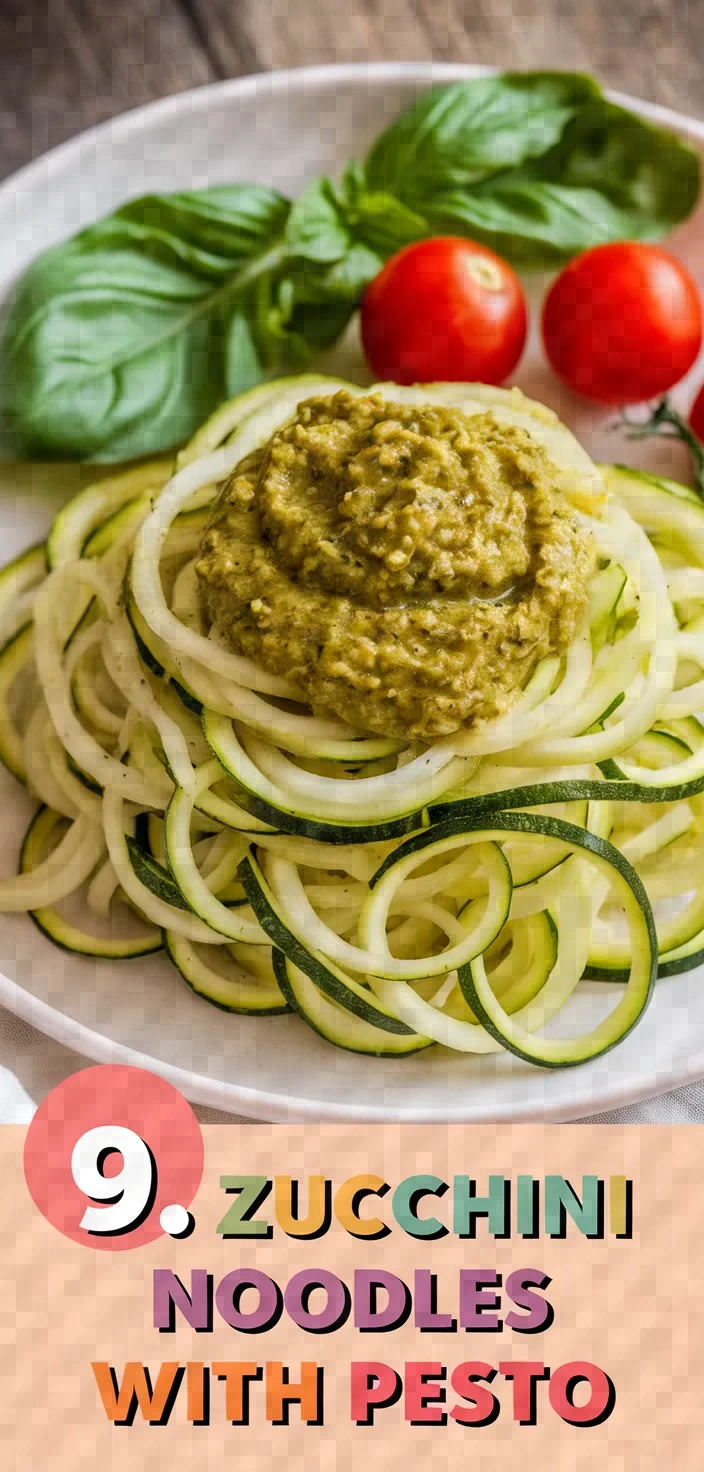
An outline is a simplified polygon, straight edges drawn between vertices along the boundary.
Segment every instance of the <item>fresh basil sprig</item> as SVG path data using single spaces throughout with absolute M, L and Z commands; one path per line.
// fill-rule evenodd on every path
M 365 172 L 369 187 L 395 195 L 423 215 L 437 197 L 469 190 L 500 173 L 546 155 L 562 138 L 566 126 L 582 108 L 603 95 L 595 79 L 577 73 L 531 73 L 494 75 L 431 89 L 379 136 L 366 158 Z
M 182 443 L 220 400 L 274 374 L 299 370 L 342 333 L 366 286 L 393 251 L 431 234 L 453 233 L 483 241 L 523 268 L 547 268 L 602 240 L 659 237 L 690 212 L 699 192 L 699 156 L 673 135 L 649 125 L 605 100 L 595 80 L 575 73 L 501 74 L 430 90 L 380 135 L 364 162 L 351 161 L 338 184 L 314 179 L 293 204 L 274 189 L 247 184 L 138 199 L 38 258 L 21 279 L 11 307 L 2 348 L 0 395 L 28 451 L 106 460 L 126 459 Z
M 311 353 L 333 343 L 345 326 L 360 291 L 381 263 L 366 250 L 360 262 L 352 254 L 343 277 L 336 266 L 347 245 L 314 262 L 287 233 L 294 223 L 289 202 L 274 190 L 252 185 L 238 185 L 178 195 L 150 196 L 136 201 L 40 257 L 23 277 L 13 304 L 4 341 L 4 378 L 17 424 L 30 447 L 96 459 L 125 460 L 186 440 L 223 398 L 251 386 L 267 375 L 306 364 Z
M 382 190 L 413 212 L 416 229 L 424 221 L 427 233 L 459 233 L 485 243 L 523 269 L 544 269 L 598 243 L 625 238 L 656 240 L 691 212 L 701 187 L 699 155 L 671 134 L 606 101 L 594 79 L 578 74 L 524 73 L 495 76 L 430 91 L 376 141 L 365 163 L 364 182 L 377 201 Z M 358 208 L 364 216 L 364 196 Z

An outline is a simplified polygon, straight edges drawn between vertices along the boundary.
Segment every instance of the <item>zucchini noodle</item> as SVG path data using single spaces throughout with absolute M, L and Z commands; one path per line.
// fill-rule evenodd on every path
M 196 996 L 233 1014 L 272 1015 L 292 1011 L 331 1044 L 372 1055 L 402 1058 L 439 1044 L 468 1055 L 508 1051 L 535 1067 L 565 1067 L 595 1058 L 619 1043 L 639 1021 L 656 980 L 704 961 L 704 891 L 697 883 L 704 851 L 704 684 L 704 504 L 674 483 L 621 467 L 595 466 L 554 414 L 519 394 L 482 385 L 376 386 L 391 401 L 444 404 L 526 429 L 545 447 L 559 484 L 597 549 L 588 617 L 567 652 L 539 660 L 506 714 L 426 745 L 378 735 L 312 711 L 296 685 L 225 647 L 209 630 L 200 606 L 196 568 L 199 545 L 220 482 L 292 415 L 305 396 L 337 392 L 340 382 L 309 375 L 268 384 L 223 406 L 179 455 L 131 467 L 81 492 L 58 515 L 45 546 L 32 548 L 0 573 L 0 758 L 38 801 L 15 876 L 0 879 L 0 910 L 27 912 L 49 940 L 77 954 L 127 961 L 163 950 Z M 570 1034 L 569 1000 L 589 986 L 605 1014 L 578 1037 Z

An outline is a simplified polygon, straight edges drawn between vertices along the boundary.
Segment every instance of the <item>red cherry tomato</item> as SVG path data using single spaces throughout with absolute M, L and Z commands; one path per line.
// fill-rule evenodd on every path
M 514 370 L 523 350 L 527 328 L 526 304 L 520 282 L 510 266 L 486 247 L 462 238 L 436 237 L 409 246 L 390 258 L 367 290 L 362 303 L 361 325 L 364 348 L 371 367 L 377 377 L 403 384 L 438 381 L 482 381 L 498 385 Z
M 704 384 L 703 384 L 693 404 L 690 414 L 690 425 L 697 437 L 704 443 Z
M 553 283 L 544 302 L 542 327 L 546 354 L 556 374 L 576 393 L 609 405 L 624 404 L 649 399 L 666 391 L 682 378 L 696 359 L 702 340 L 702 308 L 696 284 L 684 266 L 673 256 L 652 244 L 625 242 L 596 246 L 571 261 Z

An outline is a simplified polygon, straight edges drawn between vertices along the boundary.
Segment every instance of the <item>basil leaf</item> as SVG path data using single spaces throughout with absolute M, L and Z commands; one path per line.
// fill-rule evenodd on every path
M 617 208 L 603 195 L 592 189 L 581 189 L 529 180 L 500 176 L 474 193 L 448 195 L 438 198 L 428 216 L 434 233 L 460 233 L 489 246 L 516 266 L 525 270 L 542 269 L 560 265 L 566 259 L 599 243 L 626 238 L 632 234 L 630 216 Z
M 217 395 L 211 377 L 207 320 L 202 311 L 207 289 L 200 280 L 127 252 L 109 251 L 93 254 L 89 264 L 80 252 L 68 251 L 63 256 L 36 268 L 15 300 L 6 342 L 15 423 L 30 445 L 70 454 L 77 447 L 89 457 L 127 458 L 172 443 L 197 425 Z
M 195 195 L 153 196 L 136 202 L 40 257 L 24 276 L 12 305 L 5 340 L 5 375 L 10 411 L 20 433 L 31 447 L 105 460 L 130 458 L 174 445 L 189 437 L 227 392 L 228 383 L 252 383 L 255 361 L 250 347 L 246 368 L 234 366 L 243 353 L 242 326 L 228 327 L 234 310 L 251 319 L 257 315 L 256 282 L 262 276 L 280 272 L 288 257 L 281 237 L 290 206 L 276 191 L 245 185 Z
M 255 386 L 264 376 L 263 364 L 253 338 L 251 326 L 243 310 L 236 310 L 229 321 L 225 337 L 224 386 L 226 396 L 233 396 Z
M 256 323 L 257 336 L 269 363 L 296 370 L 306 366 L 313 354 L 331 347 L 345 329 L 366 286 L 381 268 L 382 259 L 363 246 L 352 246 L 343 258 L 324 270 L 311 270 L 308 263 L 293 263 L 279 283 L 275 294 L 266 307 L 262 302 Z
M 621 223 L 621 237 L 656 239 L 689 215 L 697 201 L 700 185 L 701 163 L 697 151 L 668 131 L 663 130 L 602 99 L 586 107 L 568 124 L 559 143 L 545 155 L 497 181 L 502 185 L 538 181 L 598 193 L 619 212 Z
M 457 232 L 480 240 L 525 269 L 550 267 L 597 243 L 624 238 L 657 239 L 690 213 L 699 194 L 701 168 L 698 153 L 671 133 L 656 127 L 605 100 L 591 79 L 567 74 L 507 74 L 435 90 L 400 117 L 374 145 L 366 164 L 366 194 L 353 174 L 348 189 L 356 184 L 360 231 L 373 230 L 373 217 L 388 218 L 387 235 L 378 237 L 380 248 L 396 249 L 424 233 Z M 397 202 L 379 191 L 392 190 L 410 215 L 403 220 Z
M 347 165 L 337 191 L 337 196 L 351 232 L 369 249 L 384 258 L 408 244 L 423 238 L 429 233 L 426 220 L 416 214 L 398 198 L 384 191 L 373 191 L 368 188 L 364 168 L 354 159 Z
M 351 160 L 337 186 L 323 177 L 312 181 L 293 205 L 275 190 L 250 184 L 142 197 L 40 257 L 23 276 L 12 304 L 3 345 L 3 403 L 29 449 L 106 460 L 131 458 L 184 442 L 221 399 L 273 374 L 298 370 L 342 333 L 364 290 L 390 254 L 433 233 L 458 233 L 485 242 L 521 267 L 547 267 L 603 240 L 657 237 L 689 214 L 699 191 L 700 159 L 686 144 L 607 102 L 591 77 L 547 72 L 496 75 L 431 90 L 390 126 L 371 149 L 364 165 Z
M 320 263 L 338 262 L 345 255 L 350 245 L 350 235 L 331 182 L 323 177 L 312 181 L 291 207 L 286 230 L 286 239 L 292 255 Z
M 395 195 L 422 217 L 427 204 L 437 191 L 463 190 L 508 167 L 518 166 L 528 159 L 545 153 L 560 139 L 567 123 L 586 102 L 601 95 L 599 85 L 589 76 L 566 73 L 506 73 L 433 89 L 402 115 L 378 139 L 366 159 L 367 189 Z
M 384 256 L 392 254 L 407 245 L 427 237 L 430 232 L 427 220 L 417 214 L 393 196 L 379 192 L 369 192 L 360 199 L 356 224 L 357 232 L 370 247 Z
M 222 278 L 256 254 L 263 240 L 278 238 L 284 232 L 290 209 L 289 202 L 275 190 L 256 184 L 222 186 L 177 194 L 145 196 L 130 202 L 82 234 L 85 248 L 106 248 L 114 238 L 120 244 L 128 242 L 144 254 L 171 264 L 182 264 L 202 274 Z
M 310 281 L 306 284 L 309 299 L 323 299 L 332 303 L 338 302 L 352 309 L 359 301 L 366 287 L 382 268 L 386 252 L 380 253 L 361 243 L 353 244 L 344 257 L 333 265 L 331 269 L 315 282 Z

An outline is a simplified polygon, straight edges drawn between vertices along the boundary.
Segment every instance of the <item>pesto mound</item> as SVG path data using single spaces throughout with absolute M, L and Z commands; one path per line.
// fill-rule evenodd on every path
M 360 729 L 427 742 L 502 714 L 513 702 L 539 658 L 567 649 L 584 618 L 593 559 L 591 543 L 558 487 L 555 470 L 542 447 L 523 429 L 499 424 L 490 413 L 470 416 L 442 406 L 396 405 L 376 396 L 358 397 L 343 392 L 302 402 L 295 418 L 238 465 L 220 493 L 202 541 L 197 569 L 204 608 L 220 637 L 273 673 L 287 676 L 301 688 L 316 711 L 334 715 Z

